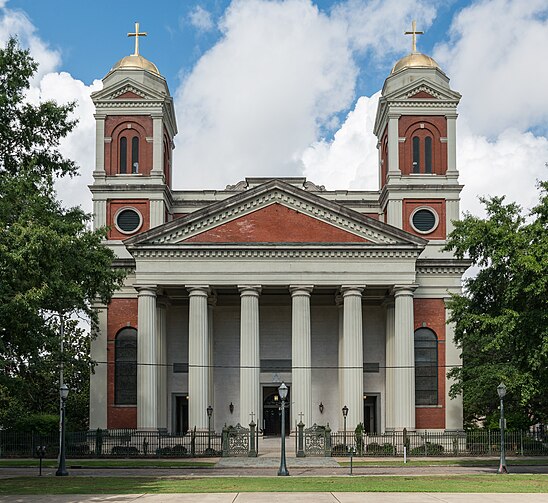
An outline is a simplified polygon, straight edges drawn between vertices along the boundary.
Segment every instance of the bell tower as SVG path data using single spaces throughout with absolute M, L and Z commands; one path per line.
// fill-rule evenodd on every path
M 135 32 L 127 34 L 135 39 L 134 53 L 119 60 L 103 79 L 103 89 L 91 95 L 96 108 L 96 162 L 93 184 L 90 188 L 93 195 L 94 227 L 100 227 L 106 225 L 110 228 L 108 238 L 112 242 L 119 241 L 164 223 L 171 218 L 171 195 L 173 139 L 177 131 L 173 102 L 165 79 L 154 64 L 139 54 L 139 38 L 148 35 L 139 31 L 139 23 L 135 23 Z
M 456 111 L 461 95 L 450 88 L 449 79 L 432 58 L 416 50 L 416 36 L 423 33 L 417 31 L 414 20 L 412 30 L 405 33 L 412 35 L 412 52 L 397 62 L 384 84 L 375 122 L 374 132 L 378 139 L 379 157 L 380 203 L 385 222 L 431 241 L 424 254 L 432 256 L 438 253 L 452 227 L 451 221 L 459 219 L 459 196 L 462 188 L 459 184 L 456 162 Z

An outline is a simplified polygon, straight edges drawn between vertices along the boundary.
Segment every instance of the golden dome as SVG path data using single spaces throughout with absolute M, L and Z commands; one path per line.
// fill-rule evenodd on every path
M 424 54 L 417 52 L 412 52 L 412 53 L 404 57 L 397 62 L 392 69 L 391 74 L 393 74 L 405 68 L 439 68 L 439 66 L 434 59 Z
M 119 61 L 113 66 L 112 70 L 123 68 L 132 69 L 143 69 L 156 74 L 161 75 L 156 65 L 142 56 L 133 54 L 123 58 Z

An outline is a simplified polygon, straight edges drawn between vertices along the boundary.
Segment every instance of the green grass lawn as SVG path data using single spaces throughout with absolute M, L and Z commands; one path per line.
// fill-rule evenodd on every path
M 331 477 L 246 477 L 169 478 L 149 477 L 54 477 L 17 477 L 0 480 L 0 494 L 113 494 L 172 493 L 251 492 L 418 492 L 469 492 L 480 493 L 493 492 L 518 493 L 522 492 L 539 493 L 548 492 L 548 475 L 537 475 L 512 474 L 503 476 L 499 475 L 440 476 L 396 477 L 381 476 Z

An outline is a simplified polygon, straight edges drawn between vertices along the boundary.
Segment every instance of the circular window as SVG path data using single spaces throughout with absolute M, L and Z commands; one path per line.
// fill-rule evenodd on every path
M 420 233 L 426 234 L 431 232 L 437 228 L 439 221 L 438 215 L 435 211 L 430 208 L 417 208 L 412 214 L 410 219 L 412 227 L 416 231 Z
M 116 226 L 119 231 L 126 234 L 130 234 L 136 231 L 141 227 L 142 223 L 142 218 L 140 213 L 136 210 L 132 208 L 123 208 L 118 212 L 116 216 L 115 221 Z

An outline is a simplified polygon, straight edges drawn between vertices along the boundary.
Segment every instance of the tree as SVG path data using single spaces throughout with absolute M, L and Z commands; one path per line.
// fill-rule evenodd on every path
M 453 250 L 458 258 L 469 257 L 479 269 L 476 276 L 465 281 L 464 295 L 453 296 L 450 304 L 451 318 L 456 328 L 455 338 L 462 351 L 463 367 L 450 370 L 449 375 L 457 379 L 451 390 L 451 394 L 463 393 L 465 419 L 468 423 L 485 418 L 488 425 L 497 427 L 499 401 L 495 388 L 502 380 L 508 388 L 505 411 L 510 427 L 522 427 L 548 421 L 548 182 L 540 182 L 540 202 L 526 218 L 517 204 L 505 204 L 504 197 L 481 199 L 487 211 L 487 219 L 482 219 L 466 214 L 464 219 L 455 223 L 455 229 L 448 238 L 447 249 Z
M 24 412 L 57 412 L 58 383 L 51 379 L 53 367 L 46 371 L 47 364 L 55 366 L 60 362 L 58 321 L 61 314 L 65 319 L 75 315 L 87 317 L 93 324 L 95 315 L 92 305 L 94 299 L 106 303 L 124 279 L 125 271 L 111 267 L 115 255 L 101 244 L 106 235 L 106 229 L 92 231 L 89 227 L 91 217 L 79 208 L 64 208 L 55 197 L 54 183 L 57 177 L 77 175 L 77 167 L 74 162 L 62 156 L 58 149 L 60 140 L 74 128 L 76 122 L 70 118 L 75 104 L 61 105 L 48 101 L 33 106 L 24 99 L 37 66 L 27 51 L 19 48 L 13 37 L 0 52 L 0 406 L 9 403 L 11 407 Z M 89 347 L 89 337 L 69 323 L 69 335 L 76 338 L 68 348 L 82 350 Z M 19 391 L 41 375 L 33 390 L 42 400 L 24 399 Z M 74 364 L 75 352 L 68 351 L 65 355 L 72 358 L 66 365 Z M 6 418 L 6 410 L 1 408 L 0 418 Z M 52 390 L 55 398 L 44 400 Z

